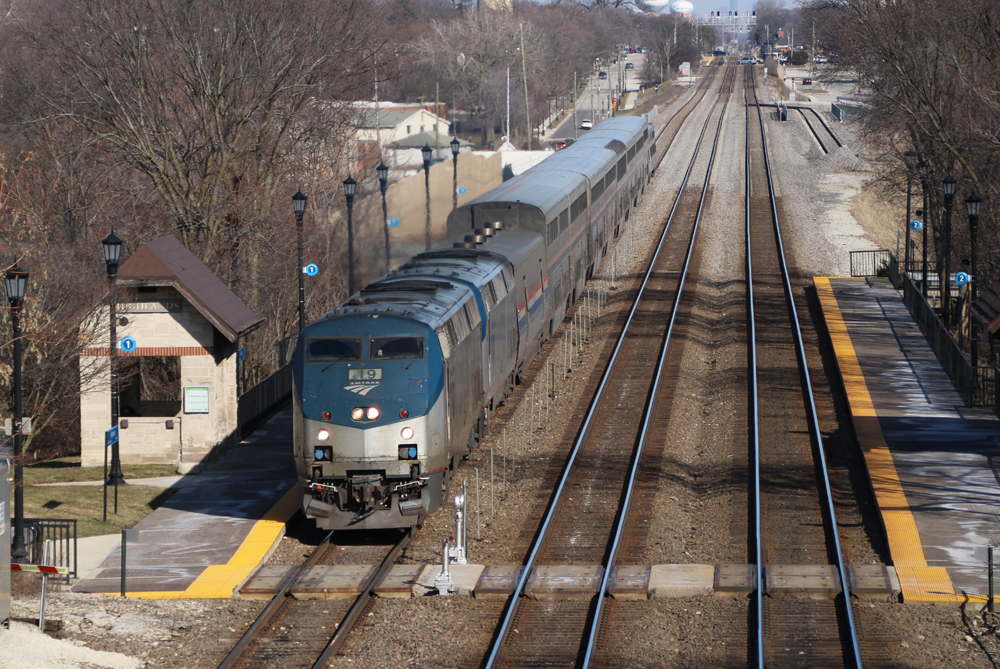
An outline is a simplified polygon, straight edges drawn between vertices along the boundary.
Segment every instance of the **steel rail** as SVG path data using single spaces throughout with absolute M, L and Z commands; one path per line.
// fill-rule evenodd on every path
M 767 146 L 763 116 L 758 109 L 758 120 L 760 128 L 765 171 L 767 177 L 770 205 L 784 289 L 788 303 L 797 356 L 805 386 L 805 394 L 808 400 L 808 418 L 812 435 L 817 451 L 823 482 L 823 491 L 830 536 L 833 542 L 837 568 L 841 583 L 841 603 L 851 643 L 852 657 L 856 669 L 862 669 L 862 658 L 851 604 L 848 574 L 844 563 L 831 487 L 810 374 L 792 286 L 783 246 Z M 757 101 L 756 84 L 754 80 L 754 100 Z
M 654 253 L 608 362 L 603 372 L 597 389 L 588 406 L 584 420 L 545 512 L 542 523 L 534 540 L 523 570 L 518 577 L 504 610 L 504 614 L 492 641 L 490 651 L 483 666 L 487 669 L 491 669 L 495 664 L 514 615 L 518 599 L 522 596 L 526 583 L 544 539 L 578 454 L 588 433 L 597 408 L 626 337 L 630 329 L 644 292 L 653 274 L 653 269 L 662 249 L 685 187 L 692 171 L 711 118 L 711 111 L 704 124 L 692 157 Z
M 656 159 L 650 173 L 654 174 L 665 157 L 666 154 L 687 118 L 704 98 L 707 93 L 707 89 L 713 81 L 719 69 L 713 68 L 710 76 L 702 78 L 690 99 L 682 107 L 681 112 L 689 105 L 691 105 L 684 116 L 677 125 L 674 133 L 669 140 L 660 153 L 659 158 Z M 671 117 L 654 139 L 654 144 L 659 141 L 668 128 L 674 117 Z
M 405 531 L 401 538 L 385 558 L 377 570 L 366 579 L 361 588 L 361 593 L 355 601 L 334 633 L 323 652 L 313 665 L 313 669 L 322 669 L 329 658 L 338 652 L 345 642 L 371 598 L 372 590 L 386 576 L 398 557 L 411 541 L 414 532 L 412 527 Z
M 750 116 L 747 80 L 752 78 L 752 68 L 749 68 L 744 78 L 744 99 L 746 112 L 745 189 L 746 260 L 748 305 L 748 342 L 750 351 L 749 388 L 749 397 L 750 437 L 753 454 L 754 538 L 754 563 L 755 567 L 754 580 L 754 608 L 756 617 L 757 667 L 764 668 L 764 611 L 762 575 L 763 567 L 761 490 L 760 409 L 758 399 L 758 364 L 756 342 L 757 337 L 756 330 L 755 307 L 753 292 L 753 269 L 751 247 L 751 156 Z
M 826 155 L 829 151 L 823 142 L 818 133 L 803 110 L 800 108 L 796 110 L 800 113 L 803 120 L 818 143 L 821 149 Z
M 624 531 L 639 465 L 650 425 L 653 421 L 653 408 L 666 364 L 667 354 L 680 306 L 688 273 L 694 253 L 695 245 L 712 174 L 720 136 L 733 87 L 736 79 L 735 74 L 730 78 L 729 91 L 723 104 L 710 153 L 701 195 L 685 259 L 678 281 L 678 287 L 671 310 L 666 333 L 662 341 L 658 354 L 655 374 L 641 424 L 639 436 L 627 480 L 625 496 L 619 511 L 609 555 L 605 561 L 603 572 L 585 648 L 585 653 L 582 666 L 586 669 L 591 666 L 601 620 L 601 613 L 611 571 Z M 716 105 L 716 100 L 706 122 L 706 128 Z M 721 85 L 725 87 L 725 76 Z M 695 157 L 699 154 L 696 148 Z
M 226 669 L 235 666 L 252 641 L 256 639 L 262 630 L 272 618 L 281 604 L 283 604 L 292 586 L 307 569 L 315 565 L 329 544 L 334 532 L 332 530 L 317 547 L 306 561 L 284 579 L 275 595 L 265 608 L 219 665 L 217 669 Z
M 805 108 L 812 112 L 812 113 L 823 126 L 837 145 L 839 148 L 844 146 L 837 136 L 829 126 L 822 116 L 819 112 L 812 108 Z

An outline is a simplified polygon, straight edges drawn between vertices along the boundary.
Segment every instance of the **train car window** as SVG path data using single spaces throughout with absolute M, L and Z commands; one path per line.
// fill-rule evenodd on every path
M 634 146 L 630 148 L 629 149 L 627 153 L 627 157 L 628 163 L 632 161 L 635 155 L 635 146 Z
M 553 243 L 558 235 L 559 229 L 559 225 L 558 218 L 555 218 L 547 223 L 548 237 L 548 243 L 551 244 Z
M 617 163 L 617 178 L 619 181 L 624 178 L 627 170 L 626 162 L 626 158 L 624 157 Z
M 564 232 L 568 228 L 569 222 L 569 213 L 568 209 L 562 211 L 559 216 L 560 226 L 560 233 Z
M 370 338 L 369 359 L 373 361 L 378 360 L 418 360 L 424 358 L 424 337 L 394 337 Z
M 362 338 L 317 338 L 307 339 L 307 361 L 320 363 L 360 361 L 362 356 Z
M 605 189 L 608 190 L 613 189 L 616 177 L 614 169 L 606 175 L 605 180 Z
M 498 301 L 497 293 L 492 281 L 491 281 L 483 285 L 483 295 L 487 304 L 490 309 L 494 308 Z
M 571 207 L 572 215 L 572 220 L 575 221 L 586 209 L 586 193 L 584 193 L 575 201 Z
M 592 189 L 591 194 L 591 201 L 596 202 L 603 194 L 605 189 L 603 179 L 600 179 Z

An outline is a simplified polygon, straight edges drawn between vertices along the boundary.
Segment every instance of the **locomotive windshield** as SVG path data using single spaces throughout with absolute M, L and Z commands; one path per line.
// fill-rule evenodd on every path
M 362 356 L 362 338 L 324 338 L 310 338 L 307 343 L 308 355 L 308 362 L 345 362 L 360 361 Z
M 424 337 L 390 337 L 378 338 L 372 337 L 370 341 L 369 360 L 418 360 L 424 358 Z

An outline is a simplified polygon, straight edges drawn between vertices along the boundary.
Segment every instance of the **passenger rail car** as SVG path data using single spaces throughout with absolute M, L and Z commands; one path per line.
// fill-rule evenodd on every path
M 368 529 L 416 525 L 441 505 L 452 472 L 482 435 L 492 414 L 510 392 L 542 342 L 551 336 L 609 250 L 608 245 L 636 205 L 648 181 L 655 151 L 652 126 L 639 117 L 620 117 L 600 124 L 571 146 L 489 192 L 454 210 L 448 218 L 449 241 L 444 246 L 417 256 L 311 324 L 301 333 L 293 360 L 294 446 L 304 514 L 326 529 Z

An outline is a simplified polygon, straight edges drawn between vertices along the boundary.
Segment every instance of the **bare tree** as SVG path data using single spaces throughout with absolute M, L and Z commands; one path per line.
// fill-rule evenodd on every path
M 101 0 L 86 3 L 58 0 L 49 5 L 23 9 L 15 14 L 18 50 L 7 50 L 15 59 L 46 63 L 46 69 L 11 67 L 4 72 L 23 99 L 31 100 L 29 124 L 47 118 L 72 123 L 84 133 L 83 142 L 103 142 L 104 149 L 143 174 L 172 219 L 186 245 L 214 245 L 227 230 L 226 213 L 237 209 L 240 218 L 261 218 L 285 180 L 298 146 L 340 138 L 347 129 L 338 105 L 372 77 L 373 52 L 382 46 L 372 0 L 346 0 L 333 5 L 315 0 L 244 1 L 240 0 Z M 251 188 L 254 197 L 239 197 Z

